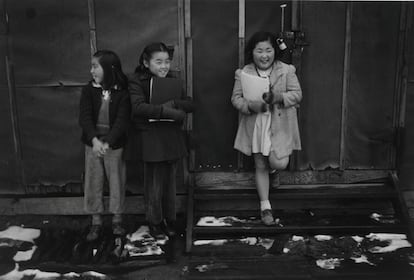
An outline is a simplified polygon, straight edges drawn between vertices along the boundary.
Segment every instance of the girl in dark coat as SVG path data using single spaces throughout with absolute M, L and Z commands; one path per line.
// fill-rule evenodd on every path
M 129 80 L 129 90 L 131 95 L 132 115 L 133 123 L 140 140 L 139 158 L 144 161 L 144 174 L 146 218 L 150 226 L 150 230 L 154 237 L 160 236 L 164 233 L 170 236 L 175 234 L 173 227 L 176 217 L 175 201 L 176 193 L 177 161 L 187 155 L 182 125 L 187 113 L 194 111 L 191 99 L 185 96 L 183 91 L 181 99 L 171 100 L 163 104 L 156 105 L 151 103 L 150 95 L 153 77 L 165 78 L 169 76 L 171 56 L 169 49 L 162 43 L 153 43 L 144 48 L 139 60 L 139 64 L 134 74 Z

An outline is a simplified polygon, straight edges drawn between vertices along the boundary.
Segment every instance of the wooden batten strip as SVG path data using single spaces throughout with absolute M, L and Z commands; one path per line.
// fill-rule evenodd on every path
M 185 51 L 186 55 L 185 60 L 186 85 L 186 90 L 187 96 L 194 98 L 193 87 L 193 48 L 191 32 L 191 0 L 184 0 L 183 12 L 184 20 L 183 25 L 184 23 L 184 33 Z M 188 167 L 191 172 L 195 169 L 195 149 L 190 149 L 188 160 Z M 186 127 L 187 131 L 191 134 L 193 129 L 193 115 L 189 113 L 187 120 Z
M 340 169 L 343 170 L 348 166 L 345 160 L 346 147 L 345 138 L 347 134 L 347 128 L 346 130 L 347 122 L 348 107 L 347 104 L 347 96 L 349 91 L 350 75 L 351 46 L 352 32 L 352 2 L 348 2 L 346 9 L 346 20 L 345 45 L 344 62 L 343 77 L 342 100 L 342 111 L 341 122 L 340 145 Z
M 4 16 L 4 20 L 6 27 L 6 53 L 5 60 L 7 85 L 9 97 L 10 115 L 11 120 L 12 124 L 13 142 L 14 155 L 16 163 L 15 172 L 19 189 L 24 190 L 25 182 L 25 175 L 23 165 L 21 142 L 21 136 L 19 123 L 18 116 L 16 86 L 14 74 L 13 60 L 12 49 L 12 40 L 10 35 L 9 16 L 7 10 L 6 0 L 3 3 Z
M 96 25 L 95 8 L 95 1 L 93 0 L 88 0 L 88 15 L 89 21 L 90 41 L 90 45 L 91 57 L 97 50 L 96 29 Z
M 407 16 L 407 3 L 400 3 L 400 17 L 398 38 L 397 45 L 397 56 L 395 68 L 395 79 L 393 101 L 393 120 L 392 118 L 394 133 L 396 135 L 397 143 L 390 143 L 389 148 L 388 160 L 389 168 L 396 167 L 397 160 L 396 159 L 398 153 L 397 148 L 399 144 L 401 135 L 400 126 L 400 114 L 402 109 L 401 107 L 403 102 L 404 96 L 402 95 L 404 79 L 404 68 L 407 66 L 404 66 L 405 49 Z
M 246 9 L 245 0 L 239 0 L 239 18 L 238 39 L 238 64 L 239 68 L 243 67 L 245 62 L 244 59 L 245 37 L 245 17 Z M 237 169 L 242 169 L 244 165 L 243 161 L 243 157 L 242 153 L 238 152 L 237 157 Z M 239 113 L 239 122 L 240 120 L 241 115 Z

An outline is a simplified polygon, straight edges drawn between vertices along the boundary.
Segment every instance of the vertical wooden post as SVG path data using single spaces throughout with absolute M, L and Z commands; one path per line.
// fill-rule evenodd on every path
M 245 0 L 239 0 L 239 16 L 238 43 L 238 65 L 241 69 L 244 65 L 244 59 L 245 37 Z M 244 167 L 243 158 L 243 154 L 239 152 L 238 151 L 237 158 L 237 168 L 238 170 L 243 168 Z M 239 122 L 240 120 L 240 112 L 239 114 Z
M 191 5 L 190 0 L 184 0 L 184 38 L 186 53 L 186 65 L 185 69 L 186 85 L 186 91 L 188 96 L 193 98 L 193 51 L 192 47 L 191 26 Z M 194 189 L 195 185 L 194 180 L 194 174 L 191 174 L 188 178 L 187 206 L 186 233 L 186 252 L 190 252 L 192 247 L 193 230 L 194 218 Z M 190 149 L 190 153 L 188 159 L 189 160 L 188 167 L 190 171 L 195 171 L 195 153 L 194 149 Z M 192 133 L 193 127 L 193 117 L 190 113 L 187 120 L 187 129 L 188 133 Z
M 301 31 L 302 29 L 302 24 L 301 20 L 302 14 L 302 6 L 301 1 L 297 0 L 293 0 L 292 3 L 292 19 L 291 21 L 292 31 Z
M 90 42 L 90 46 L 91 56 L 97 51 L 96 32 L 96 26 L 95 7 L 95 1 L 93 0 L 88 0 L 88 14 L 89 22 Z
M 298 0 L 294 0 L 291 4 L 292 5 L 291 14 L 291 23 L 292 31 L 301 31 L 302 25 L 301 21 L 302 19 L 302 2 Z M 297 47 L 292 51 L 292 64 L 294 64 L 296 68 L 296 74 L 300 80 L 301 74 L 301 59 L 302 55 L 303 47 Z M 298 169 L 299 155 L 299 151 L 293 151 L 293 152 L 289 159 L 289 165 L 288 169 L 291 171 L 294 171 Z M 298 107 L 297 112 L 297 117 L 299 121 L 300 119 L 300 110 Z M 299 130 L 300 128 L 300 121 L 299 122 Z
M 4 20 L 6 27 L 6 54 L 5 58 L 6 74 L 8 90 L 9 98 L 10 115 L 11 119 L 12 126 L 13 140 L 13 145 L 15 164 L 15 172 L 17 180 L 17 184 L 21 191 L 24 192 L 26 184 L 24 170 L 23 165 L 23 161 L 20 130 L 18 117 L 17 98 L 15 81 L 14 70 L 14 66 L 12 58 L 12 41 L 10 36 L 9 15 L 8 16 L 6 1 L 4 1 L 3 4 L 4 15 Z
M 347 166 L 347 163 L 345 159 L 346 146 L 345 139 L 347 132 L 346 126 L 348 110 L 347 103 L 347 96 L 349 91 L 350 73 L 351 46 L 351 42 L 352 12 L 352 2 L 347 2 L 346 13 L 346 20 L 345 27 L 346 25 L 345 40 L 344 65 L 343 76 L 342 98 L 341 119 L 340 142 L 340 170 L 344 170 Z
M 395 80 L 395 86 L 393 102 L 394 103 L 393 110 L 393 127 L 395 139 L 394 143 L 390 143 L 389 150 L 390 148 L 388 161 L 390 169 L 395 169 L 397 166 L 398 148 L 400 143 L 402 130 L 404 126 L 406 95 L 406 89 L 408 70 L 407 66 L 405 63 L 405 52 L 407 47 L 407 32 L 408 28 L 407 25 L 408 21 L 407 16 L 408 10 L 407 3 L 401 2 L 400 18 L 398 39 L 397 52 L 397 58 Z

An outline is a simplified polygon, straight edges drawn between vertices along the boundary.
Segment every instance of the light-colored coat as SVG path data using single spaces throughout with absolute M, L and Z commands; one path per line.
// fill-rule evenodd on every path
M 276 60 L 273 70 L 270 75 L 270 82 L 272 86 L 272 93 L 282 93 L 283 97 L 283 103 L 280 107 L 275 104 L 271 113 L 271 138 L 272 148 L 279 159 L 290 155 L 293 150 L 300 150 L 301 146 L 296 109 L 302 98 L 302 91 L 295 72 L 295 67 Z M 242 70 L 246 73 L 253 75 L 257 75 L 254 64 L 248 64 L 242 69 L 235 70 L 235 83 L 231 100 L 233 105 L 241 114 L 239 125 L 234 145 L 234 148 L 249 156 L 252 154 L 252 137 L 257 115 L 249 110 L 247 101 L 243 96 L 242 86 L 241 85 L 240 74 Z

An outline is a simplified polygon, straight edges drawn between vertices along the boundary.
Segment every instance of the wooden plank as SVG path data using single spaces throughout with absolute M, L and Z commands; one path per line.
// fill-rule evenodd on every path
M 390 214 L 394 214 L 393 207 L 390 201 L 366 199 L 352 200 L 330 200 L 324 199 L 302 200 L 281 200 L 273 199 L 273 196 L 269 196 L 273 211 L 299 212 L 306 211 L 324 211 L 328 210 L 332 213 L 353 213 L 360 214 L 364 213 L 368 216 L 373 213 Z M 259 214 L 259 199 L 248 198 L 244 199 L 236 199 L 238 200 L 228 199 L 224 204 L 222 200 L 197 200 L 194 206 L 197 214 L 198 215 L 208 216 L 207 213 L 223 216 L 227 214 L 233 215 L 240 212 L 250 212 L 255 216 Z
M 400 185 L 398 176 L 397 176 L 396 172 L 391 172 L 390 175 L 392 181 L 395 189 L 395 191 L 397 194 L 397 198 L 394 202 L 394 208 L 396 211 L 401 217 L 408 227 L 408 236 L 410 241 L 414 243 L 414 221 L 410 219 L 410 215 L 402 192 L 400 189 Z
M 195 212 L 194 205 L 194 177 L 191 177 L 192 180 L 190 184 L 189 184 L 187 200 L 187 207 L 186 212 L 187 210 L 186 229 L 186 247 L 185 249 L 187 253 L 191 252 L 192 244 L 193 240 L 193 236 L 194 216 L 194 210 Z
M 291 21 L 292 31 L 301 31 L 302 29 L 302 22 L 301 18 L 302 14 L 302 2 L 297 0 L 293 0 L 291 4 L 292 4 L 292 12 Z
M 239 15 L 238 30 L 238 64 L 239 68 L 243 67 L 245 62 L 244 59 L 245 40 L 246 18 L 245 14 L 246 12 L 246 7 L 245 0 L 239 0 L 239 6 L 238 11 Z M 241 170 L 244 166 L 243 154 L 239 151 L 237 154 L 237 168 Z M 238 117 L 240 123 L 241 114 L 239 113 Z
M 340 137 L 340 169 L 343 170 L 346 168 L 347 164 L 345 160 L 346 146 L 345 140 L 347 132 L 346 129 L 347 116 L 348 112 L 347 107 L 347 97 L 349 89 L 350 77 L 350 71 L 351 49 L 351 45 L 352 35 L 351 31 L 352 23 L 352 2 L 348 2 L 346 10 L 346 30 L 345 45 L 344 64 L 343 77 L 342 100 L 341 126 Z
M 93 0 L 88 0 L 88 12 L 89 20 L 90 40 L 90 46 L 91 56 L 97 51 L 96 28 L 95 6 L 95 1 Z
M 366 182 L 376 180 L 388 180 L 389 172 L 388 170 L 346 170 L 342 171 L 336 170 L 327 170 L 323 171 L 294 171 L 296 172 L 284 171 L 280 171 L 280 182 L 282 185 L 313 184 L 342 184 L 362 182 Z M 240 187 L 248 187 L 255 186 L 254 176 L 254 172 L 200 172 L 195 174 L 195 183 L 196 187 L 211 186 L 227 186 L 232 185 Z M 274 181 L 272 186 L 275 186 Z
M 406 47 L 407 25 L 407 13 L 408 11 L 406 3 L 401 2 L 400 9 L 400 20 L 398 37 L 397 48 L 397 58 L 396 65 L 394 86 L 393 107 L 393 114 L 392 119 L 394 131 L 396 138 L 398 142 L 393 145 L 389 154 L 389 162 L 391 167 L 395 167 L 396 165 L 397 147 L 394 146 L 400 143 L 401 134 L 400 121 L 402 106 L 405 101 L 405 96 L 402 95 L 404 84 L 403 86 L 403 82 L 404 76 L 408 74 L 408 68 L 404 61 L 405 61 L 404 57 L 406 56 L 405 51 Z
M 285 227 L 260 226 L 252 228 L 247 228 L 243 226 L 238 227 L 234 226 L 230 227 L 195 227 L 194 234 L 198 238 L 201 236 L 230 236 L 241 235 L 246 236 L 254 234 L 258 234 L 271 236 L 276 234 L 285 233 L 296 233 L 301 234 L 308 233 L 329 234 L 362 233 L 378 232 L 385 233 L 398 233 L 405 232 L 407 228 L 401 225 L 360 225 L 338 226 L 313 226 L 302 225 L 298 226 L 283 226 Z
M 84 211 L 83 203 L 84 203 L 83 197 L 45 197 L 43 198 L 0 198 L 0 203 L 1 215 L 88 215 Z M 125 200 L 125 214 L 144 214 L 144 209 L 145 205 L 143 196 L 127 196 Z M 178 195 L 176 198 L 177 213 L 182 213 L 186 211 L 186 201 L 187 195 Z M 105 196 L 104 201 L 105 209 L 108 209 L 109 198 Z M 107 211 L 105 214 L 109 214 Z
M 191 30 L 191 4 L 190 0 L 184 0 L 184 23 L 183 21 L 184 27 L 184 36 L 186 55 L 186 65 L 185 69 L 186 77 L 186 92 L 188 97 L 194 98 L 193 87 L 193 48 Z M 195 151 L 193 147 L 190 147 L 188 159 L 188 167 L 189 171 L 195 170 Z M 187 130 L 190 138 L 192 137 L 193 125 L 193 114 L 188 114 L 186 125 Z

